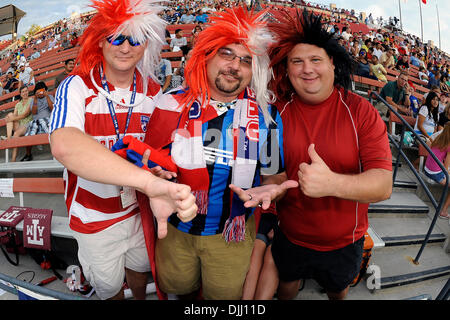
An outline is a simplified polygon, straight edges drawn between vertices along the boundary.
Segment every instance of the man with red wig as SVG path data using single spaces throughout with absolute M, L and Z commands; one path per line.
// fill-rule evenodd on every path
M 259 205 L 266 210 L 272 201 L 282 196 L 287 188 L 298 187 L 297 181 L 287 181 L 283 165 L 282 140 L 282 124 L 276 109 L 270 106 L 271 94 L 267 89 L 271 74 L 267 49 L 273 39 L 266 27 L 265 12 L 256 14 L 241 7 L 234 7 L 211 17 L 211 24 L 201 32 L 185 69 L 186 88 L 176 93 L 162 95 L 152 116 L 144 142 L 159 150 L 169 152 L 178 169 L 177 180 L 190 186 L 197 200 L 198 214 L 191 222 L 182 222 L 176 215 L 170 216 L 167 237 L 156 241 L 155 255 L 158 286 L 166 293 L 175 294 L 184 298 L 195 298 L 200 287 L 204 299 L 240 299 L 252 252 L 255 235 L 254 207 Z M 143 212 L 150 209 L 145 199 L 141 207 Z
M 136 299 L 144 299 L 150 264 L 143 232 L 140 212 L 136 197 L 136 189 L 148 195 L 160 229 L 159 236 L 165 236 L 168 216 L 176 211 L 181 220 L 188 221 L 195 216 L 197 208 L 189 187 L 164 180 L 128 162 L 109 150 L 114 143 L 126 135 L 142 140 L 148 127 L 148 122 L 154 107 L 156 98 L 161 94 L 160 87 L 153 79 L 163 41 L 165 24 L 157 15 L 161 8 L 150 0 L 102 0 L 93 2 L 92 7 L 97 11 L 80 40 L 81 48 L 77 61 L 79 65 L 58 87 L 50 123 L 52 155 L 65 166 L 64 176 L 66 189 L 65 197 L 70 220 L 70 226 L 79 245 L 78 257 L 86 277 L 101 299 L 123 299 L 123 281 L 126 276 L 127 283 Z
M 346 296 L 349 286 L 360 270 L 364 235 L 368 228 L 368 204 L 389 198 L 392 191 L 392 160 L 385 125 L 375 108 L 366 100 L 348 90 L 351 80 L 352 61 L 348 53 L 322 26 L 320 17 L 297 10 L 275 12 L 276 23 L 271 24 L 271 29 L 279 41 L 270 49 L 271 64 L 274 72 L 274 79 L 270 87 L 274 89 L 284 129 L 284 147 L 287 178 L 298 180 L 300 187 L 288 190 L 284 198 L 276 204 L 280 227 L 275 232 L 272 247 L 272 253 L 279 275 L 278 299 L 291 299 L 297 296 L 301 279 L 313 278 L 325 289 L 330 299 L 342 299 Z

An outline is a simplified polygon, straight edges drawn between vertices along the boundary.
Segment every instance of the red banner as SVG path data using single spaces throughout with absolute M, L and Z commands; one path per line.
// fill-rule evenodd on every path
M 28 207 L 12 206 L 2 213 L 0 213 L 0 226 L 11 227 L 15 227 L 24 217 L 24 213 L 31 208 Z
M 422 0 L 423 3 L 426 4 L 426 0 Z
M 23 239 L 24 247 L 33 248 L 44 250 L 51 250 L 51 244 L 50 239 L 51 233 L 51 229 L 52 209 L 38 209 L 30 208 L 24 215 L 23 235 Z

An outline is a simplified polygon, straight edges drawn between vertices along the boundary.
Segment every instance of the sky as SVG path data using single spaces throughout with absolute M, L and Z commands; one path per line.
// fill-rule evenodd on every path
M 90 0 L 8 0 L 10 1 L 0 0 L 0 7 L 10 4 L 14 5 L 27 13 L 19 22 L 18 35 L 22 35 L 34 24 L 45 26 L 65 17 L 69 17 L 74 12 L 84 12 L 92 10 L 88 7 Z M 450 33 L 450 1 L 446 0 L 427 0 L 427 4 L 422 4 L 423 37 L 424 41 L 433 40 L 435 45 L 439 47 L 439 32 L 437 20 L 437 15 L 436 4 L 438 5 L 441 40 L 441 49 L 450 54 L 450 42 L 447 35 Z M 361 11 L 367 14 L 372 13 L 373 18 L 381 16 L 385 19 L 395 16 L 400 18 L 399 9 L 399 0 L 333 0 L 331 1 L 323 0 L 310 1 L 311 2 L 328 5 L 333 2 L 339 8 L 353 9 L 358 13 Z M 400 0 L 402 22 L 404 31 L 415 35 L 421 37 L 419 0 Z

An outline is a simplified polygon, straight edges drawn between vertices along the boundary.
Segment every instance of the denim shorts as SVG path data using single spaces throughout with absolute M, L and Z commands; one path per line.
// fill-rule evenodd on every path
M 424 171 L 425 175 L 438 183 L 440 183 L 444 178 L 445 180 L 445 175 L 442 170 L 438 173 L 433 174 L 429 173 L 425 170 Z

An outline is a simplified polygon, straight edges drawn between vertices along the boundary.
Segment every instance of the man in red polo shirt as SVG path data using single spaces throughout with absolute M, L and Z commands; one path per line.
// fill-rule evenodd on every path
M 364 235 L 368 228 L 368 204 L 389 198 L 392 191 L 392 158 L 385 125 L 375 108 L 366 100 L 347 90 L 351 83 L 351 58 L 321 26 L 320 17 L 297 12 L 295 16 L 287 12 L 278 12 L 275 17 L 279 22 L 270 27 L 279 39 L 269 52 L 274 73 L 273 89 L 277 97 L 277 106 L 283 121 L 285 164 L 288 179 L 298 179 L 300 187 L 288 190 L 286 196 L 278 202 L 277 209 L 280 222 L 272 243 L 272 254 L 279 273 L 280 282 L 278 292 L 278 299 L 292 299 L 297 295 L 301 279 L 313 278 L 325 289 L 330 299 L 344 299 L 347 293 L 348 287 L 360 270 Z

